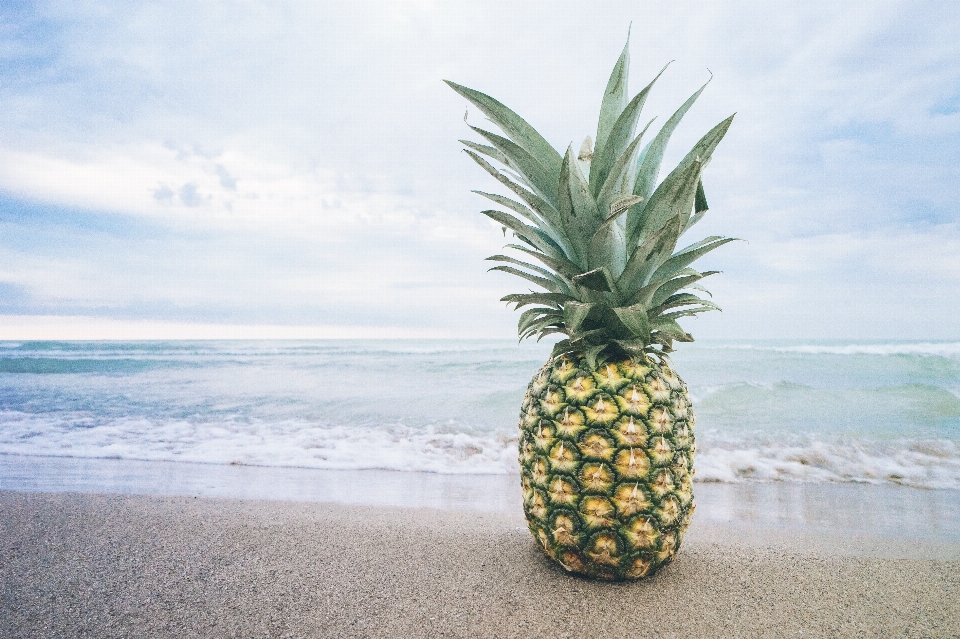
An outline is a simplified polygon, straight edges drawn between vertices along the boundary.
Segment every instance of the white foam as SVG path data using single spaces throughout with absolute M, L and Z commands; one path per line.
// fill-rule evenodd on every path
M 517 438 L 514 434 L 468 433 L 458 424 L 444 424 L 413 428 L 399 423 L 379 426 L 334 426 L 291 420 L 268 423 L 257 421 L 192 422 L 188 420 L 157 421 L 145 419 L 123 419 L 87 424 L 79 414 L 69 423 L 33 415 L 0 411 L 0 453 L 34 455 L 110 458 L 332 469 L 375 469 L 474 474 L 498 474 L 516 472 Z
M 401 423 L 357 426 L 340 426 L 291 420 L 273 422 L 122 419 L 100 421 L 76 413 L 69 421 L 9 411 L 0 412 L 0 453 L 12 454 L 191 462 L 328 469 L 376 469 L 463 474 L 517 474 L 517 430 L 498 432 L 473 432 L 455 421 L 416 428 Z M 809 434 L 776 437 L 746 434 L 735 437 L 708 431 L 698 434 L 695 480 L 702 482 L 732 482 L 769 481 L 890 483 L 923 488 L 960 489 L 960 446 L 947 439 L 886 440 L 854 439 L 826 441 Z
M 903 440 L 887 441 L 853 440 L 829 442 L 808 438 L 793 442 L 753 441 L 749 439 L 713 439 L 700 437 L 695 465 L 697 481 L 718 482 L 777 481 L 891 483 L 921 488 L 960 489 L 960 448 L 951 440 Z

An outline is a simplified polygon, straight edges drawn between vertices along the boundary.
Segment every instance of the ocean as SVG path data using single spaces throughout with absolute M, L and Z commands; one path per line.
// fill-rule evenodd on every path
M 222 466 L 356 470 L 415 471 L 454 475 L 516 475 L 517 415 L 527 382 L 548 356 L 550 345 L 500 341 L 387 340 L 319 341 L 0 342 L 0 458 L 21 460 L 52 458 L 188 462 Z M 918 342 L 707 341 L 680 345 L 673 365 L 689 386 L 697 419 L 696 481 L 712 483 L 868 483 L 930 489 L 960 489 L 960 342 Z

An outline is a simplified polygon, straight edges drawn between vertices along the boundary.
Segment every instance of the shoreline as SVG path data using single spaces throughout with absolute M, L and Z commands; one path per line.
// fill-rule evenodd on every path
M 884 538 L 848 537 L 811 531 L 799 536 L 787 530 L 695 519 L 675 562 L 650 579 L 612 585 L 571 577 L 541 556 L 517 512 L 488 512 L 333 503 L 250 500 L 202 497 L 0 491 L 0 635 L 7 637 L 78 636 L 230 637 L 235 636 L 343 637 L 548 637 L 831 636 L 951 637 L 960 633 L 960 552 L 950 560 L 942 551 L 960 544 Z M 897 546 L 914 558 L 896 558 Z
M 478 475 L 379 470 L 336 470 L 62 457 L 40 457 L 0 454 L 0 491 L 175 496 L 297 502 L 323 502 L 387 507 L 420 508 L 512 514 L 522 517 L 519 478 L 515 475 Z M 960 490 L 928 490 L 882 484 L 755 482 L 731 483 L 696 482 L 697 521 L 726 526 L 734 524 L 744 529 L 765 528 L 798 534 L 882 537 L 960 544 Z

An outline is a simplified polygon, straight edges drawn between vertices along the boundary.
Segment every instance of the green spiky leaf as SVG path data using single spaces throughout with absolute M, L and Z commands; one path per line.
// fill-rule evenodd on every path
M 682 307 L 696 307 L 702 310 L 720 310 L 720 307 L 710 301 L 703 300 L 695 295 L 688 293 L 679 293 L 670 296 L 659 305 L 649 310 L 650 317 L 654 317 L 661 316 L 667 309 Z
M 650 233 L 662 228 L 669 219 L 678 218 L 678 224 L 683 227 L 693 208 L 697 184 L 700 176 L 701 166 L 697 163 L 692 163 L 681 170 L 674 170 L 657 188 L 644 207 L 633 207 L 628 213 L 626 227 L 628 242 L 634 243 L 642 240 Z
M 533 275 L 515 268 L 507 266 L 499 266 L 488 269 L 490 271 L 499 271 L 515 275 L 534 283 L 551 292 L 558 293 L 566 293 L 567 291 L 565 286 L 556 281 Z
M 624 325 L 629 329 L 634 338 L 638 338 L 642 340 L 649 340 L 650 332 L 650 326 L 646 309 L 641 305 L 634 305 L 627 307 L 614 308 L 613 311 Z
M 522 147 L 508 139 L 480 128 L 471 126 L 470 128 L 490 141 L 503 158 L 502 163 L 516 171 L 530 187 L 536 191 L 539 195 L 553 206 L 557 206 L 557 199 L 556 179 L 541 163 Z
M 546 255 L 530 247 L 512 244 L 508 244 L 503 248 L 509 248 L 523 252 L 536 258 L 549 268 L 555 271 L 557 274 L 569 279 L 577 275 L 580 272 L 577 266 L 567 260 Z
M 702 180 L 698 183 L 695 198 L 695 214 L 700 215 L 704 213 L 709 209 L 704 190 Z
M 570 331 L 574 332 L 578 331 L 595 306 L 595 304 L 575 302 L 568 302 L 564 305 L 563 314 L 564 322 L 566 326 Z
M 649 122 L 642 132 L 628 145 L 623 150 L 621 154 L 611 166 L 600 191 L 596 199 L 599 210 L 604 211 L 608 210 L 612 201 L 623 194 L 623 183 L 631 166 L 641 139 L 650 125 Z M 639 195 L 637 202 L 642 201 Z
M 629 64 L 630 59 L 629 52 L 629 36 L 626 44 L 608 80 L 602 101 L 596 137 L 596 146 L 602 147 L 615 123 L 627 104 Z
M 473 192 L 510 209 L 522 216 L 538 228 L 550 234 L 555 230 L 528 207 L 521 203 L 500 195 L 474 190 Z M 555 238 L 555 240 L 562 238 Z
M 551 238 L 542 231 L 536 228 L 525 224 L 521 221 L 508 214 L 501 211 L 491 210 L 484 210 L 481 213 L 515 232 L 515 233 L 536 248 L 548 254 L 563 254 L 562 248 Z
M 510 138 L 536 158 L 549 170 L 558 174 L 561 156 L 539 133 L 522 118 L 510 109 L 495 99 L 483 93 L 452 82 L 445 80 L 446 84 L 475 105 Z
M 552 293 L 526 293 L 524 294 L 510 294 L 501 298 L 500 301 L 515 304 L 515 308 L 518 309 L 526 305 L 533 304 L 538 304 L 551 305 L 559 310 L 565 302 L 576 301 L 576 299 L 568 295 Z
M 693 338 L 677 323 L 675 319 L 662 317 L 651 321 L 651 327 L 652 337 L 656 336 L 662 339 L 665 338 L 672 341 L 688 342 L 692 342 Z
M 646 302 L 649 306 L 656 306 L 664 302 L 668 297 L 681 290 L 695 287 L 694 283 L 704 278 L 717 273 L 717 271 L 707 271 L 707 272 L 679 277 L 662 282 L 651 283 L 650 295 Z
M 588 265 L 594 269 L 604 267 L 616 278 L 624 269 L 626 261 L 625 244 L 623 231 L 616 222 L 616 218 L 611 216 L 596 232 L 591 240 L 588 251 Z
M 680 233 L 680 217 L 676 216 L 657 231 L 648 235 L 640 245 L 636 247 L 618 281 L 622 290 L 637 291 L 647 284 L 652 274 L 667 257 L 675 246 Z M 630 304 L 638 301 L 636 292 L 630 299 Z
M 614 343 L 621 349 L 629 355 L 642 357 L 646 355 L 650 342 L 649 338 L 645 339 L 627 340 L 614 340 Z
M 584 355 L 588 365 L 592 371 L 597 368 L 597 358 L 602 351 L 608 347 L 606 343 L 585 348 Z
M 649 93 L 653 86 L 669 65 L 666 65 L 655 78 L 628 103 L 613 125 L 607 138 L 597 141 L 591 167 L 589 186 L 592 193 L 597 196 L 606 181 L 614 163 L 634 138 L 636 126 L 640 113 Z
M 557 210 L 551 205 L 536 194 L 521 186 L 498 170 L 477 154 L 469 150 L 464 150 L 468 155 L 498 181 L 516 194 L 543 220 L 550 223 L 553 229 L 563 229 Z
M 695 249 L 679 253 L 673 256 L 662 264 L 653 275 L 652 279 L 664 278 L 673 274 L 690 264 L 703 255 L 725 244 L 736 240 L 736 238 L 723 238 L 699 247 Z
M 581 172 L 571 145 L 563 159 L 558 184 L 558 198 L 560 217 L 565 231 L 579 257 L 579 263 L 585 266 L 589 243 L 598 226 L 602 223 L 602 218 L 586 181 Z
M 518 333 L 522 334 L 531 328 L 535 330 L 550 323 L 559 322 L 562 320 L 562 313 L 556 309 L 537 307 L 523 312 L 520 317 L 518 325 Z
M 603 292 L 612 292 L 614 289 L 609 274 L 603 266 L 578 275 L 573 278 L 573 282 L 578 285 L 594 291 Z
M 576 347 L 570 339 L 562 339 L 554 344 L 550 357 L 555 358 L 570 352 L 576 350 Z
M 709 80 L 685 102 L 667 121 L 642 154 L 637 171 L 637 176 L 633 193 L 648 199 L 652 193 L 657 182 L 663 156 L 670 138 L 684 116 L 709 83 Z
M 565 284 L 562 277 L 558 277 L 556 273 L 540 267 L 506 255 L 493 255 L 484 259 L 490 261 L 505 262 L 521 266 L 556 282 Z
M 609 204 L 608 209 L 608 219 L 618 217 L 635 205 L 643 201 L 641 197 L 629 194 L 620 194 L 613 199 Z

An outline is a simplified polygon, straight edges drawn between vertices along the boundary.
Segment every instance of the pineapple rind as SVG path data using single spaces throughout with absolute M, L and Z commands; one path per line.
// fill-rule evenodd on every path
M 675 557 L 694 510 L 692 483 L 694 446 L 693 415 L 685 383 L 666 365 L 646 356 L 604 362 L 592 370 L 583 356 L 573 354 L 552 359 L 533 377 L 524 399 L 519 422 L 521 433 L 519 446 L 524 509 L 531 533 L 542 551 L 569 572 L 606 580 L 630 580 L 651 576 Z

